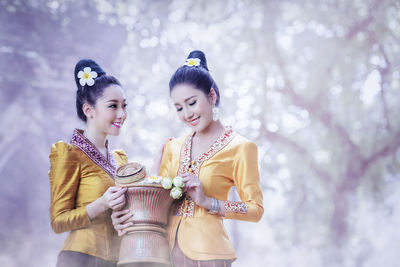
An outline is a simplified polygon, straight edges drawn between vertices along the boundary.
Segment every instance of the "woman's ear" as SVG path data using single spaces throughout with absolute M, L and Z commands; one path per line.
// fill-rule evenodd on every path
M 217 101 L 217 94 L 214 88 L 211 88 L 209 95 L 209 98 L 212 105 L 215 105 Z
M 92 119 L 93 117 L 94 109 L 90 104 L 86 103 L 84 103 L 82 107 L 83 113 L 85 114 L 86 118 L 88 118 Z

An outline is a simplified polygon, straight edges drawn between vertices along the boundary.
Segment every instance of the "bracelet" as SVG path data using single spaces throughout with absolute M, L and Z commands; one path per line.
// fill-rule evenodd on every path
M 208 211 L 208 213 L 213 214 L 217 214 L 219 211 L 219 201 L 217 199 L 213 198 L 212 199 L 212 203 L 211 207 Z

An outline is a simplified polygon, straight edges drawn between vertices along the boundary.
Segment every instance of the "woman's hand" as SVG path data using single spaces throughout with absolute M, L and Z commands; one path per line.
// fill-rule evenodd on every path
M 212 199 L 206 196 L 205 196 L 202 185 L 201 181 L 195 175 L 188 173 L 182 175 L 182 178 L 184 178 L 185 185 L 184 192 L 189 195 L 196 204 L 204 208 L 209 209 L 211 208 L 212 203 Z
M 122 188 L 117 186 L 113 186 L 113 187 L 108 188 L 104 194 L 100 197 L 91 203 L 89 203 L 86 207 L 87 213 L 90 220 L 92 220 L 108 209 L 110 208 L 113 210 L 120 210 L 125 204 L 125 197 L 124 193 L 126 192 L 127 188 Z
M 117 186 L 113 186 L 108 188 L 101 198 L 102 198 L 103 201 L 106 208 L 110 208 L 113 210 L 119 210 L 124 206 L 126 201 L 125 199 L 125 195 L 124 195 L 127 190 L 127 188 L 122 188 Z
M 159 175 L 162 158 L 162 157 L 164 150 L 165 144 L 169 141 L 175 139 L 172 137 L 168 137 L 170 138 L 165 139 L 155 156 L 151 170 L 151 174 L 155 175 Z
M 129 221 L 129 220 L 133 215 L 134 214 L 130 213 L 128 209 L 124 210 L 118 210 L 120 211 L 113 210 L 111 217 L 114 228 L 117 232 L 119 237 L 125 234 L 126 232 L 126 228 L 133 225 L 133 222 Z

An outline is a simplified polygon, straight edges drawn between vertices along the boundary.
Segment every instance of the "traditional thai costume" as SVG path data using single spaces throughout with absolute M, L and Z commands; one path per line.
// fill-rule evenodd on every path
M 51 201 L 50 210 L 52 230 L 57 233 L 70 231 L 59 256 L 58 266 L 63 266 L 63 262 L 76 258 L 79 262 L 92 261 L 115 264 L 118 258 L 120 239 L 113 227 L 111 217 L 111 209 L 107 210 L 92 220 L 88 216 L 86 206 L 103 195 L 110 186 L 114 186 L 114 178 L 117 167 L 128 162 L 127 155 L 121 150 L 110 151 L 106 141 L 107 155 L 103 155 L 84 135 L 82 131 L 75 129 L 70 144 L 60 141 L 51 146 L 49 179 L 50 178 Z
M 209 149 L 206 153 L 202 154 L 196 159 L 191 159 L 191 150 L 194 133 L 167 142 L 165 146 L 159 175 L 173 177 L 191 172 L 198 177 L 202 184 L 205 195 L 220 200 L 224 201 L 225 217 L 217 214 L 210 214 L 206 209 L 195 204 L 189 196 L 185 196 L 178 204 L 169 220 L 168 229 L 169 241 L 175 266 L 229 266 L 236 258 L 236 254 L 223 225 L 223 219 L 233 219 L 256 222 L 260 220 L 263 214 L 263 195 L 260 187 L 258 165 L 258 152 L 256 144 L 250 141 L 233 131 L 231 127 L 226 127 L 223 133 Z M 228 201 L 229 192 L 234 185 L 242 201 Z

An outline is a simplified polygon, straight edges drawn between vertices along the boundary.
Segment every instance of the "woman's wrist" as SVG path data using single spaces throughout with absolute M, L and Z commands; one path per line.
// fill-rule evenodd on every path
M 213 198 L 209 197 L 204 197 L 204 198 L 198 205 L 208 210 L 211 209 L 212 205 Z
M 90 220 L 92 220 L 108 209 L 107 203 L 106 202 L 103 196 L 102 196 L 86 206 L 86 210 Z
M 99 204 L 101 208 L 103 211 L 103 212 L 110 208 L 108 205 L 106 198 L 104 196 L 104 195 L 102 196 L 97 200 L 101 203 Z
M 206 209 L 209 213 L 214 214 L 218 214 L 222 216 L 225 216 L 225 201 L 209 197 L 205 197 L 203 201 L 201 201 L 198 205 Z
M 213 214 L 219 214 L 220 212 L 220 201 L 214 198 L 211 198 L 211 206 L 208 210 L 208 213 Z
M 219 202 L 219 209 L 218 214 L 222 215 L 220 216 L 225 216 L 225 201 L 223 200 L 218 200 Z

